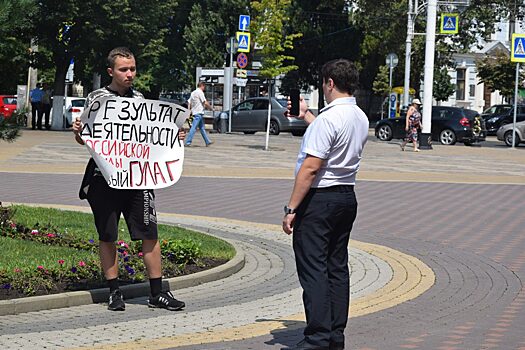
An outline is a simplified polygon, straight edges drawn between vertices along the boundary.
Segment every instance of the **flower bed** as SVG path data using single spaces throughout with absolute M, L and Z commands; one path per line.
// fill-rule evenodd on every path
M 14 215 L 17 209 L 0 207 L 0 245 L 4 246 L 4 251 L 15 255 L 6 266 L 0 266 L 0 299 L 7 299 L 25 296 L 47 294 L 68 291 L 105 287 L 104 277 L 99 265 L 98 244 L 92 239 L 88 239 L 50 224 L 42 225 L 38 223 L 30 226 L 16 222 Z M 229 259 L 211 258 L 203 255 L 201 243 L 193 239 L 160 239 L 163 273 L 164 277 L 172 277 L 198 271 L 222 264 Z M 140 242 L 128 242 L 120 240 L 116 243 L 118 255 L 119 277 L 123 284 L 135 283 L 145 281 L 147 277 Z M 19 265 L 10 262 L 19 258 Z M 48 258 L 54 255 L 54 261 Z M 30 257 L 32 262 L 26 262 Z

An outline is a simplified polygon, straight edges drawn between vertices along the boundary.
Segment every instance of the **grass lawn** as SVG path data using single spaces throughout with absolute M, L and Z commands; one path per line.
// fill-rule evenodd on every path
M 93 253 L 66 247 L 55 247 L 34 242 L 8 238 L 0 238 L 0 245 L 2 249 L 0 256 L 0 269 L 25 268 L 33 268 L 37 265 L 54 264 L 60 259 L 75 261 L 84 260 L 93 260 Z M 13 221 L 32 229 L 38 223 L 41 227 L 50 224 L 62 232 L 71 234 L 86 241 L 94 240 L 97 245 L 98 236 L 95 229 L 92 214 L 46 208 L 33 207 L 19 205 L 11 207 L 15 210 Z M 159 225 L 159 238 L 174 240 L 190 239 L 201 244 L 202 257 L 221 260 L 230 259 L 234 256 L 235 250 L 230 244 L 222 240 L 197 232 L 174 226 Z M 130 239 L 126 224 L 122 218 L 119 227 L 119 238 L 129 243 Z M 98 260 L 98 254 L 94 257 Z

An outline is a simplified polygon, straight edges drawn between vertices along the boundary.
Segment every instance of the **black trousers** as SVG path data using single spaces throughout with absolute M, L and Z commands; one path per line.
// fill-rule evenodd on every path
M 49 104 L 42 103 L 42 113 L 44 117 L 45 123 L 45 127 L 46 129 L 50 129 L 50 117 L 51 105 Z M 41 127 L 41 126 L 42 125 L 38 126 Z M 41 120 L 40 121 L 41 123 Z
M 42 127 L 42 106 L 41 102 L 31 102 L 32 108 L 32 129 L 36 128 L 38 123 L 38 128 L 41 129 Z M 38 121 L 37 123 L 37 119 L 38 117 Z
M 296 220 L 294 224 L 293 243 L 299 280 L 303 290 L 303 300 L 305 309 L 307 326 L 304 331 L 305 338 L 308 342 L 320 346 L 329 346 L 329 343 L 344 343 L 344 330 L 347 323 L 349 308 L 349 291 L 348 244 L 353 223 L 357 213 L 357 202 L 352 186 L 336 186 L 326 189 L 311 189 L 299 207 L 296 216 Z

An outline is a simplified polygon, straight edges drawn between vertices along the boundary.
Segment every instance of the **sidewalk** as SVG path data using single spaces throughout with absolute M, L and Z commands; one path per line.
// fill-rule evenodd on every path
M 359 215 L 352 232 L 351 257 L 353 304 L 347 334 L 347 349 L 519 349 L 525 346 L 525 336 L 521 330 L 525 320 L 525 294 L 521 281 L 525 279 L 524 197 L 525 147 L 512 150 L 491 139 L 480 147 L 436 145 L 433 151 L 401 152 L 397 142 L 381 143 L 370 136 L 356 188 L 359 200 Z M 304 317 L 289 237 L 281 233 L 278 224 L 292 185 L 293 171 L 300 138 L 285 134 L 270 138 L 270 152 L 264 151 L 264 135 L 212 134 L 213 146 L 206 148 L 199 138 L 186 152 L 184 173 L 179 183 L 168 189 L 157 191 L 157 204 L 163 221 L 191 226 L 236 241 L 246 253 L 246 265 L 241 271 L 223 280 L 181 290 L 176 295 L 188 303 L 187 311 L 176 313 L 147 309 L 144 298 L 130 300 L 126 313 L 110 313 L 99 304 L 0 317 L 0 344 L 8 348 L 70 348 L 155 349 L 176 348 L 181 350 L 276 349 L 300 340 Z M 0 177 L 1 201 L 54 204 L 59 207 L 87 205 L 75 197 L 88 153 L 74 143 L 70 133 L 26 131 L 22 140 L 0 147 Z

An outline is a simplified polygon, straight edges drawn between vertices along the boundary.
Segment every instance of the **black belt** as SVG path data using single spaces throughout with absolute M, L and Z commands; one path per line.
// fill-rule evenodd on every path
M 354 185 L 337 185 L 333 186 L 320 188 L 312 188 L 309 190 L 316 193 L 333 192 L 341 192 L 339 193 L 353 192 L 354 190 Z

